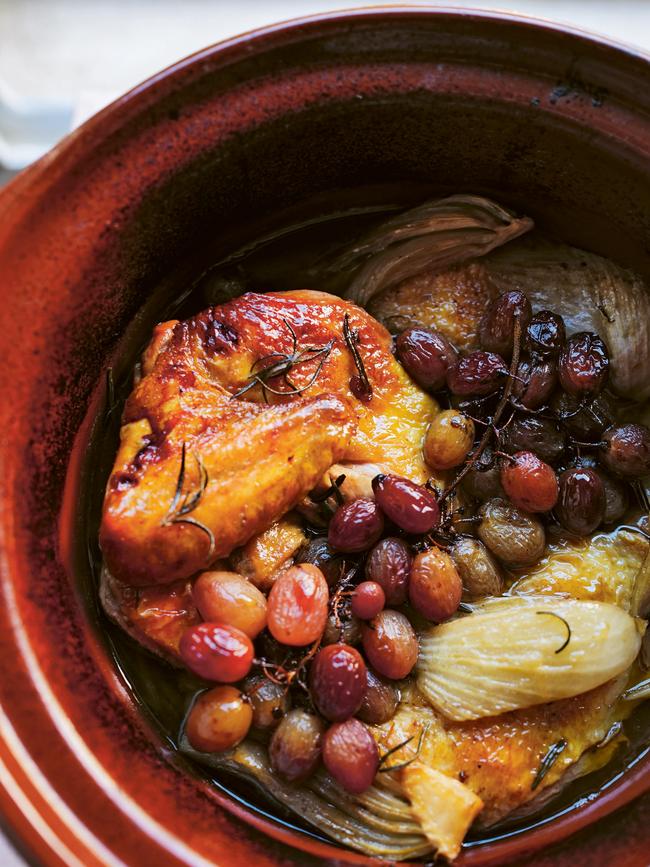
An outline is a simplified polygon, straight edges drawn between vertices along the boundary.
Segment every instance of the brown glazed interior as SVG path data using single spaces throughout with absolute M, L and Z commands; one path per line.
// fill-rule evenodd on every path
M 0 337 L 2 364 L 0 512 L 2 604 L 0 611 L 2 742 L 0 749 L 0 803 L 5 824 L 31 857 L 47 864 L 264 865 L 367 861 L 255 814 L 186 772 L 134 701 L 113 661 L 91 595 L 78 583 L 79 477 L 91 421 L 99 405 L 104 372 L 138 310 L 142 329 L 155 322 L 161 297 L 149 302 L 155 286 L 172 295 L 195 271 L 205 239 L 240 231 L 308 198 L 325 202 L 333 190 L 387 182 L 419 184 L 428 191 L 483 192 L 520 207 L 562 238 L 634 267 L 650 278 L 650 98 L 648 60 L 632 52 L 576 33 L 522 19 L 475 12 L 387 8 L 324 16 L 271 28 L 207 49 L 151 79 L 95 117 L 0 194 Z M 594 823 L 650 789 L 650 760 L 645 757 L 600 795 L 546 826 L 502 842 L 469 849 L 457 862 L 466 866 L 517 863 L 648 865 L 650 801 L 648 794 L 604 822 Z

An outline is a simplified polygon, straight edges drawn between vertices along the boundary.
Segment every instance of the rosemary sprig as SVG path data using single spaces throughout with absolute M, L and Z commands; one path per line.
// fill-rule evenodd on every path
M 567 629 L 567 637 L 561 646 L 555 650 L 555 654 L 558 654 L 564 650 L 568 645 L 571 639 L 572 635 L 571 627 L 565 618 L 554 612 L 550 611 L 537 611 L 536 615 L 545 615 L 552 616 L 561 621 Z
M 358 374 L 358 381 L 356 388 L 353 392 L 356 396 L 365 401 L 371 401 L 373 394 L 373 389 L 366 372 L 364 364 L 358 349 L 359 337 L 358 332 L 353 332 L 350 327 L 349 314 L 345 312 L 343 326 L 343 334 L 347 347 L 352 355 Z M 355 377 L 350 380 L 351 389 Z
M 633 701 L 643 699 L 650 697 L 650 678 L 647 678 L 624 692 L 622 696 L 623 700 L 628 701 Z
M 285 688 L 285 694 L 295 683 L 308 693 L 309 687 L 303 677 L 307 664 L 312 660 L 320 648 L 322 641 L 322 635 L 311 646 L 307 651 L 293 666 L 289 667 L 285 664 L 278 664 L 270 662 L 263 658 L 253 658 L 253 664 L 260 667 L 265 677 L 272 682 Z
M 603 738 L 595 745 L 595 749 L 599 750 L 608 745 L 619 736 L 623 729 L 623 725 L 621 721 L 617 721 L 612 724 L 610 728 Z
M 194 490 L 184 491 L 186 470 L 186 443 L 183 441 L 181 453 L 181 462 L 174 496 L 167 512 L 160 525 L 167 526 L 174 524 L 187 524 L 197 528 L 207 535 L 210 545 L 207 557 L 211 558 L 216 548 L 216 542 L 211 529 L 193 517 L 187 517 L 199 505 L 208 484 L 209 477 L 201 456 L 198 452 L 193 452 L 199 471 L 199 486 Z
M 290 334 L 292 342 L 292 348 L 290 353 L 272 353 L 259 359 L 253 364 L 247 383 L 233 395 L 232 399 L 241 397 L 257 385 L 261 386 L 264 398 L 268 402 L 267 392 L 281 396 L 296 395 L 305 391 L 315 383 L 335 343 L 334 339 L 321 346 L 308 346 L 298 351 L 298 343 L 295 331 L 288 320 L 282 319 Z M 298 388 L 289 377 L 290 372 L 297 367 L 312 361 L 320 358 L 317 368 L 304 386 Z M 268 382 L 277 378 L 283 380 L 286 387 L 282 389 L 272 387 Z
M 531 786 L 531 791 L 535 791 L 541 783 L 567 745 L 567 740 L 563 738 L 551 746 L 542 760 L 535 777 Z
M 343 603 L 350 595 L 350 588 L 360 569 L 360 565 L 356 564 L 350 568 L 347 572 L 343 572 L 336 585 L 330 599 L 329 610 L 334 622 L 335 627 L 338 631 L 340 637 L 342 631 L 341 614 L 340 610 Z
M 419 757 L 425 735 L 429 729 L 428 724 L 421 728 L 415 753 L 411 758 L 397 764 L 388 766 L 383 765 L 390 757 L 413 741 L 415 736 L 414 735 L 397 745 L 393 747 L 381 756 L 379 762 L 378 773 L 386 773 L 402 769 L 408 766 Z

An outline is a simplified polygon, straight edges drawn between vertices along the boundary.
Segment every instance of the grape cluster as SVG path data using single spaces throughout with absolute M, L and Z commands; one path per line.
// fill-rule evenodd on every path
M 459 465 L 471 454 L 471 470 L 463 474 L 462 487 L 467 496 L 480 503 L 499 497 L 528 515 L 540 514 L 545 521 L 556 521 L 571 534 L 586 536 L 599 527 L 619 521 L 629 505 L 629 484 L 650 473 L 650 432 L 643 424 L 617 424 L 617 404 L 613 395 L 606 391 L 610 362 L 607 348 L 598 334 L 583 331 L 567 337 L 565 324 L 560 314 L 546 309 L 533 313 L 525 294 L 512 290 L 493 300 L 479 328 L 481 348 L 462 357 L 435 351 L 441 341 L 435 331 L 417 330 L 417 338 L 400 336 L 396 344 L 398 358 L 412 376 L 414 361 L 412 346 L 418 342 L 418 382 L 426 381 L 425 357 L 436 367 L 439 399 L 448 399 L 454 408 L 442 413 L 431 425 L 423 451 L 430 468 L 440 470 Z M 499 418 L 494 418 L 499 398 L 503 396 L 505 379 L 509 379 L 507 402 Z M 490 537 L 489 518 L 484 515 L 478 532 Z M 477 441 L 491 427 L 488 447 L 480 448 Z M 462 437 L 461 432 L 477 429 L 477 437 Z M 446 365 L 445 382 L 441 384 L 439 372 Z M 444 421 L 450 414 L 454 419 L 454 429 Z M 516 558 L 502 558 L 511 565 Z M 516 350 L 516 367 L 511 367 Z
M 321 763 L 346 791 L 357 794 L 370 786 L 382 760 L 369 726 L 390 721 L 399 703 L 400 682 L 409 677 L 419 656 L 415 624 L 444 622 L 457 612 L 464 594 L 471 599 L 503 593 L 505 569 L 529 568 L 544 555 L 548 523 L 556 522 L 568 532 L 582 537 L 621 519 L 628 506 L 630 482 L 650 472 L 650 430 L 638 424 L 617 424 L 617 402 L 606 390 L 609 367 L 608 351 L 598 335 L 584 332 L 567 337 L 563 318 L 549 309 L 534 313 L 526 296 L 513 290 L 493 300 L 480 327 L 481 348 L 461 356 L 442 334 L 423 328 L 409 329 L 396 338 L 396 357 L 414 380 L 449 406 L 432 420 L 423 445 L 423 458 L 432 471 L 448 474 L 447 488 L 437 489 L 385 472 L 372 480 L 372 498 L 318 500 L 325 517 L 324 526 L 306 528 L 310 537 L 291 566 L 278 573 L 267 597 L 236 572 L 205 572 L 194 581 L 193 596 L 201 621 L 183 634 L 179 653 L 189 669 L 212 686 L 199 694 L 186 719 L 186 735 L 196 750 L 219 751 L 235 746 L 253 729 L 266 742 L 274 772 L 290 782 L 304 781 Z M 458 489 L 464 493 L 465 511 L 453 508 Z
M 195 579 L 193 598 L 203 621 L 184 632 L 179 651 L 186 666 L 203 680 L 219 684 L 198 695 L 188 715 L 184 729 L 191 744 L 201 751 L 221 751 L 237 745 L 251 729 L 268 738 L 269 757 L 275 771 L 290 783 L 308 777 L 321 762 L 345 790 L 359 794 L 371 784 L 382 760 L 368 726 L 390 720 L 399 702 L 399 682 L 410 675 L 418 658 L 418 643 L 411 612 L 436 624 L 453 616 L 461 601 L 461 578 L 451 556 L 435 545 L 421 549 L 417 542 L 440 527 L 442 515 L 435 492 L 395 475 L 379 474 L 373 480 L 374 499 L 361 498 L 339 505 L 330 518 L 327 534 L 313 537 L 300 551 L 293 566 L 278 574 L 267 598 L 240 574 L 208 571 Z

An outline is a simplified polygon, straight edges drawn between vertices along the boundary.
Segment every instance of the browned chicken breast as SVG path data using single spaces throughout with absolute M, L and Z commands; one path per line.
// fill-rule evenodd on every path
M 393 358 L 389 333 L 362 309 L 333 296 L 308 291 L 262 295 L 249 294 L 186 321 L 161 325 L 144 357 L 143 376 L 128 400 L 124 412 L 121 443 L 107 488 L 100 539 L 107 564 L 115 578 L 134 585 L 167 583 L 186 578 L 270 526 L 315 487 L 327 469 L 338 461 L 373 462 L 422 482 L 426 475 L 420 446 L 436 403 L 415 386 Z M 360 355 L 373 395 L 364 393 L 351 347 Z

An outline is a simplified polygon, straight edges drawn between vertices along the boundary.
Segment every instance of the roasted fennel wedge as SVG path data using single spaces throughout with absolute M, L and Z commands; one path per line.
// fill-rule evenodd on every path
M 505 712 L 572 697 L 593 689 L 626 671 L 636 659 L 645 625 L 614 605 L 548 596 L 499 598 L 486 602 L 471 614 L 433 628 L 421 638 L 417 680 L 419 689 L 433 707 L 449 719 L 459 721 L 499 715 Z
M 322 769 L 306 782 L 299 786 L 285 782 L 272 770 L 266 747 L 249 739 L 225 753 L 199 753 L 183 738 L 180 745 L 181 751 L 202 764 L 219 771 L 226 771 L 256 784 L 264 794 L 290 810 L 309 824 L 332 837 L 338 843 L 382 859 L 401 860 L 422 856 L 431 851 L 431 846 L 411 810 L 408 800 L 399 792 L 373 786 L 361 796 L 352 796 L 341 790 Z

